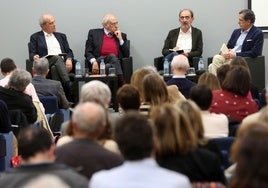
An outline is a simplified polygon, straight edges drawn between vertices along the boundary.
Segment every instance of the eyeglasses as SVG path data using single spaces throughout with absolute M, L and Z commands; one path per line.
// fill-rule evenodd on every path
M 180 16 L 180 20 L 181 20 L 185 19 L 188 20 L 192 17 L 188 16 Z
M 117 25 L 119 23 L 117 22 L 108 22 L 112 25 Z

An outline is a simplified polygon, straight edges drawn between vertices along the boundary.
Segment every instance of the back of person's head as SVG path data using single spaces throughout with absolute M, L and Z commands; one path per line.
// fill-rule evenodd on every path
M 231 65 L 229 64 L 225 64 L 221 66 L 217 69 L 217 77 L 220 83 L 220 85 L 221 87 L 224 80 L 226 77 L 227 72 L 230 70 Z
M 74 108 L 72 117 L 72 121 L 73 125 L 74 135 L 77 133 L 82 134 L 86 136 L 91 138 L 96 139 L 100 136 L 101 132 L 106 125 L 106 117 L 105 110 L 100 104 L 93 102 L 83 102 L 85 103 L 80 103 Z
M 49 64 L 47 59 L 45 58 L 39 58 L 41 59 L 34 60 L 33 63 L 33 74 L 38 75 L 42 75 L 46 76 L 49 70 Z
M 18 69 L 14 71 L 11 76 L 8 83 L 8 86 L 13 89 L 19 91 L 24 91 L 28 84 L 31 83 L 32 79 L 31 75 L 28 71 L 20 69 Z
M 211 89 L 205 85 L 194 85 L 190 90 L 190 96 L 189 98 L 197 104 L 201 110 L 208 110 L 211 104 L 213 96 L 212 93 Z
M 124 111 L 132 109 L 134 110 L 138 110 L 140 106 L 140 98 L 139 91 L 133 86 L 129 84 L 125 84 L 125 85 L 118 89 L 117 94 L 117 102 L 118 102 L 120 106 Z
M 170 86 L 165 86 L 167 87 L 169 102 L 173 104 L 177 102 L 175 101 L 182 100 L 186 100 L 183 94 L 179 91 L 177 86 L 175 85 L 168 85 Z
M 219 80 L 218 80 L 217 76 L 211 73 L 207 72 L 208 73 L 204 73 L 199 77 L 198 82 L 197 84 L 200 85 L 204 85 L 208 86 L 211 90 L 217 90 L 221 89 Z
M 172 58 L 171 66 L 173 69 L 178 70 L 184 71 L 186 72 L 190 66 L 189 67 L 189 62 L 187 57 L 183 55 L 176 55 L 178 56 L 174 56 L 173 60 Z
M 10 58 L 6 58 L 2 59 L 0 64 L 1 72 L 6 73 L 12 72 L 13 71 L 17 68 L 14 61 Z
M 245 22 L 246 21 L 250 20 L 252 25 L 253 23 L 254 25 L 255 19 L 255 15 L 253 11 L 249 9 L 244 9 L 240 11 L 239 14 L 243 14 L 244 18 Z
M 243 96 L 247 96 L 250 89 L 250 77 L 249 72 L 245 67 L 239 66 L 231 66 L 229 71 L 227 72 L 226 77 L 223 82 L 222 87 L 223 90 L 226 90 L 235 94 Z
M 140 160 L 145 158 L 150 157 L 153 149 L 153 132 L 152 127 L 147 117 L 143 115 L 136 111 L 128 111 L 126 114 L 116 121 L 115 125 L 114 136 L 115 140 L 117 143 L 122 154 L 126 160 Z
M 80 98 L 80 102 L 83 103 L 88 101 L 89 102 L 96 102 L 101 104 L 106 108 L 108 108 L 110 104 L 111 98 L 111 93 L 110 89 L 107 84 L 97 80 L 93 80 L 83 85 L 81 89 Z
M 158 105 L 168 102 L 168 95 L 166 85 L 163 79 L 162 79 L 159 74 L 153 73 L 145 76 L 142 83 L 142 96 L 143 102 L 148 102 L 152 105 Z
M 268 183 L 268 170 L 267 172 L 268 164 L 267 160 L 268 156 L 268 144 L 267 146 L 268 138 L 268 128 L 267 123 L 257 121 L 246 125 L 246 129 L 244 126 L 242 132 L 238 129 L 238 134 L 236 139 L 231 149 L 231 154 L 232 158 L 237 165 L 236 166 L 235 175 L 230 184 L 230 188 L 241 187 L 267 187 Z
M 183 100 L 176 102 L 177 107 L 181 109 L 186 115 L 187 113 L 187 118 L 188 118 L 190 122 L 190 126 L 191 126 L 197 138 L 198 143 L 199 145 L 203 145 L 205 143 L 204 136 L 204 130 L 203 125 L 200 108 L 194 102 L 190 100 L 181 101 Z
M 247 62 L 244 57 L 239 56 L 235 56 L 237 57 L 234 57 L 231 61 L 230 65 L 233 66 L 240 66 L 244 67 L 248 70 L 250 77 L 251 75 L 250 70 Z
M 189 120 L 186 115 L 181 109 L 177 108 L 171 104 L 164 104 L 162 105 L 153 107 L 150 113 L 150 118 L 152 121 L 155 128 L 157 140 L 157 144 L 156 153 L 160 156 L 176 154 L 184 154 L 194 150 L 197 144 L 195 135 L 190 124 Z
M 42 127 L 32 126 L 20 130 L 18 137 L 18 151 L 23 160 L 27 161 L 30 158 L 35 156 L 36 154 L 48 151 L 52 145 L 53 141 L 50 134 L 47 130 Z

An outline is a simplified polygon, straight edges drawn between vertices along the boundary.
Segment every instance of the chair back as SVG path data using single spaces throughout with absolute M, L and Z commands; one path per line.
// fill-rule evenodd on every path
M 45 109 L 45 114 L 53 114 L 59 111 L 58 101 L 56 96 L 39 96 L 39 99 L 40 101 L 43 105 Z
M 12 167 L 11 162 L 11 160 L 14 154 L 14 146 L 13 148 L 14 142 L 13 137 L 14 135 L 12 131 L 8 132 L 10 133 L 0 133 L 0 172 L 2 172 Z

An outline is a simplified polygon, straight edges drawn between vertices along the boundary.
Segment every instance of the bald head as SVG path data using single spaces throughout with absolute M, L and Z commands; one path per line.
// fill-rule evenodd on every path
M 171 65 L 172 69 L 177 70 L 183 71 L 187 71 L 189 67 L 189 62 L 187 57 L 183 55 L 177 55 L 176 57 L 175 55 L 171 63 Z

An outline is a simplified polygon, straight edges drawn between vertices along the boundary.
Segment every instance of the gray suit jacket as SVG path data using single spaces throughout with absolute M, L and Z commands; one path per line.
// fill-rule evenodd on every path
M 189 60 L 191 61 L 193 57 L 198 57 L 202 55 L 203 50 L 203 46 L 202 33 L 199 29 L 192 26 L 192 48 L 189 55 Z M 177 28 L 170 31 L 169 32 L 164 44 L 162 51 L 163 56 L 167 56 L 170 53 L 169 50 L 170 49 L 175 47 L 177 42 L 178 37 L 180 30 L 180 28 Z
M 32 80 L 32 83 L 34 86 L 39 97 L 40 96 L 56 96 L 58 100 L 59 106 L 59 108 L 63 108 L 65 109 L 69 108 L 69 104 L 68 100 L 67 100 L 62 86 L 60 82 L 58 81 L 47 79 L 42 76 L 34 76 Z

